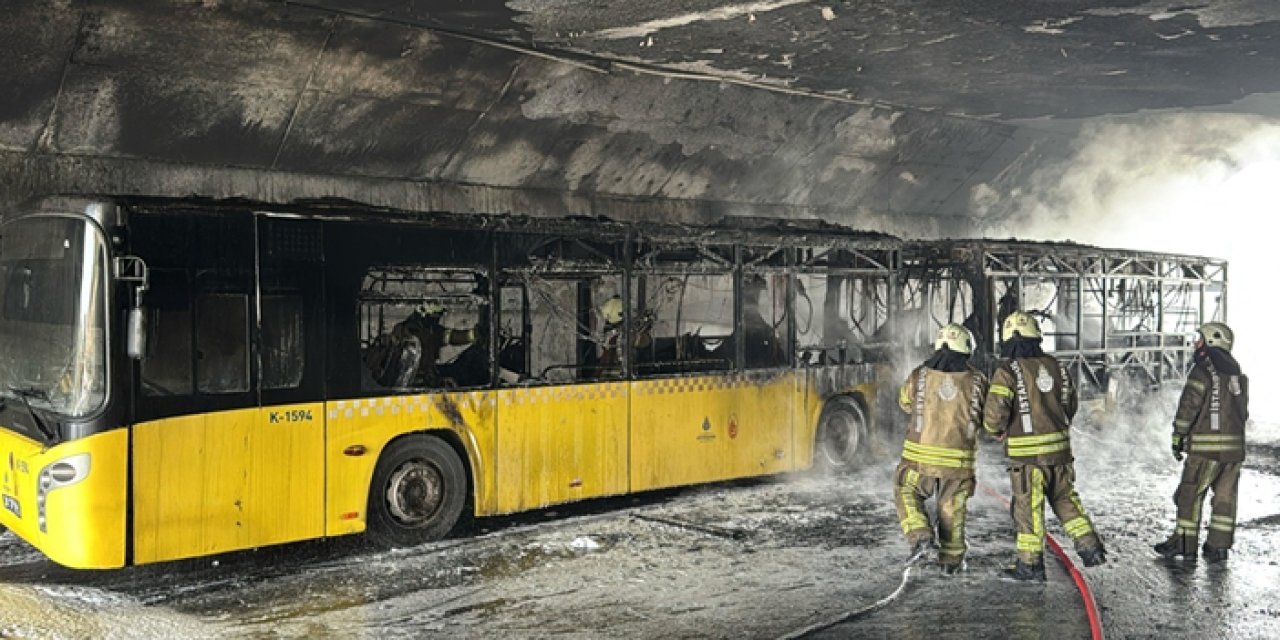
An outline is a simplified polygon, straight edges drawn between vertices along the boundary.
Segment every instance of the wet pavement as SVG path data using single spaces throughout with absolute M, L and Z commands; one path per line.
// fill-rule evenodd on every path
M 1002 578 L 1000 570 L 1013 556 L 1013 532 L 1005 505 L 993 494 L 1009 494 L 997 443 L 985 443 L 978 482 L 987 487 L 970 501 L 968 571 L 946 577 L 931 560 L 913 569 L 900 595 L 874 611 L 825 628 L 817 626 L 885 599 L 900 586 L 908 550 L 896 522 L 889 488 L 894 459 L 886 457 L 850 477 L 826 478 L 803 475 L 722 484 L 586 503 L 470 524 L 461 536 L 411 549 L 372 552 L 353 540 L 324 541 L 111 572 L 75 572 L 55 566 L 9 533 L 0 537 L 0 637 L 53 638 L 107 637 L 384 638 L 458 637 L 559 638 L 974 638 L 1088 638 L 1089 625 L 1081 598 L 1065 569 L 1049 557 L 1047 583 L 1030 585 Z M 1254 439 L 1241 483 L 1236 546 L 1226 564 L 1161 560 L 1149 548 L 1173 527 L 1172 493 L 1181 467 L 1167 453 L 1167 424 L 1149 427 L 1112 420 L 1102 427 L 1081 426 L 1073 433 L 1079 494 L 1110 549 L 1108 565 L 1083 570 L 1094 594 L 1106 635 L 1113 638 L 1259 638 L 1280 636 L 1280 438 Z M 1048 517 L 1049 528 L 1078 563 L 1056 518 Z

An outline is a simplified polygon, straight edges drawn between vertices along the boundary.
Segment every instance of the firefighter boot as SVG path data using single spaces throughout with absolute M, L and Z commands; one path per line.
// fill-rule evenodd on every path
M 1026 563 L 1020 558 L 1015 561 L 1015 564 L 1009 567 L 1004 570 L 1005 575 L 1014 579 L 1027 581 L 1032 580 L 1043 582 L 1046 581 L 1045 569 L 1042 558 L 1032 563 Z
M 929 551 L 933 546 L 933 541 L 929 538 L 919 538 L 913 545 L 910 554 L 908 558 L 908 562 L 924 560 Z
M 1202 548 L 1202 554 L 1205 560 L 1210 563 L 1216 563 L 1227 560 L 1229 556 L 1229 549 L 1213 547 L 1206 542 Z
M 1076 551 L 1086 567 L 1092 567 L 1101 565 L 1106 563 L 1106 552 L 1104 547 L 1100 544 Z
M 1183 536 L 1175 535 L 1166 540 L 1153 546 L 1153 548 L 1157 553 L 1166 558 L 1173 558 L 1177 556 L 1183 556 L 1193 558 L 1196 556 L 1194 541 L 1189 544 Z
M 964 571 L 965 567 L 964 560 L 956 561 L 940 562 L 941 569 L 943 574 L 950 576 L 958 574 Z

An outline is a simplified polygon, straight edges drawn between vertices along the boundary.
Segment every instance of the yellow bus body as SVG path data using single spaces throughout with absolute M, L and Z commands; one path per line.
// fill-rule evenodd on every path
M 129 429 L 118 429 L 48 448 L 6 430 L 0 430 L 0 455 L 5 456 L 3 494 L 20 505 L 21 518 L 10 509 L 0 509 L 0 522 L 59 564 L 75 568 L 109 568 L 179 559 L 364 531 L 371 482 L 380 452 L 393 440 L 409 433 L 433 433 L 454 443 L 470 471 L 475 516 L 505 514 L 597 497 L 792 471 L 810 466 L 817 421 L 825 398 L 800 369 L 582 384 L 404 395 L 227 411 L 162 419 L 133 426 L 131 466 Z M 49 492 L 46 499 L 47 532 L 40 532 L 35 515 L 37 475 L 48 464 L 82 453 L 90 454 L 91 470 L 84 481 Z M 847 390 L 871 402 L 871 382 Z M 127 516 L 132 513 L 132 558 L 126 556 Z M 125 492 L 132 486 L 132 510 Z
M 128 431 L 118 429 L 48 447 L 6 429 L 0 429 L 0 462 L 3 466 L 3 482 L 0 488 L 5 505 L 0 510 L 0 523 L 37 548 L 55 562 L 72 568 L 117 568 L 125 565 L 127 503 Z M 39 525 L 38 483 L 41 470 L 56 462 L 80 455 L 88 455 L 88 473 L 80 481 L 48 491 L 45 496 L 44 513 L 47 525 L 42 532 Z
M 322 402 L 191 415 L 138 424 L 134 428 L 133 502 L 134 522 L 134 562 L 139 564 L 211 554 L 324 536 L 325 426 Z
M 471 473 L 475 516 L 499 515 L 598 497 L 791 471 L 810 467 L 818 417 L 827 394 L 818 394 L 801 369 L 467 392 L 440 393 L 335 401 L 328 404 L 327 536 L 363 532 L 370 485 L 380 450 L 397 437 L 411 432 L 446 434 L 459 445 Z M 868 382 L 839 391 L 856 395 L 872 409 L 874 383 Z M 346 454 L 356 446 L 364 455 Z

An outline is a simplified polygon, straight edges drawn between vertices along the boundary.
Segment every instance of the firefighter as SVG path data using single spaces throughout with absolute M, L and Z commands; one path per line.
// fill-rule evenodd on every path
M 1105 549 L 1075 490 L 1069 428 L 1078 406 L 1076 391 L 1068 373 L 1055 358 L 1044 353 L 1041 348 L 1041 332 L 1037 321 L 1025 311 L 1013 311 L 1002 323 L 1001 360 L 992 377 L 985 404 L 983 427 L 988 433 L 1004 441 L 1013 496 L 1011 510 L 1016 530 L 1017 561 L 1005 573 L 1019 580 L 1044 580 L 1044 505 L 1047 500 L 1075 544 L 1075 548 L 1085 566 L 1098 566 L 1106 561 Z
M 393 334 L 398 330 L 417 340 L 422 350 L 422 355 L 414 379 L 415 386 L 439 387 L 443 382 L 438 367 L 439 354 L 444 346 L 463 346 L 475 343 L 477 338 L 476 328 L 462 329 L 448 328 L 441 323 L 446 311 L 444 304 L 433 300 L 419 305 L 412 314 L 393 329 Z
M 934 545 L 935 529 L 925 508 L 925 500 L 936 496 L 938 560 L 945 573 L 953 574 L 962 569 L 966 552 L 965 525 L 967 502 L 975 487 L 976 436 L 987 386 L 986 376 L 967 363 L 974 347 L 972 335 L 961 325 L 952 323 L 942 327 L 935 339 L 935 353 L 912 372 L 900 388 L 899 405 L 910 415 L 901 460 L 895 475 L 895 502 L 900 523 L 914 560 Z
M 1248 416 L 1248 380 L 1230 352 L 1234 339 L 1232 330 L 1225 324 L 1211 321 L 1200 328 L 1195 342 L 1194 365 L 1182 391 L 1173 423 L 1172 454 L 1180 462 L 1186 454 L 1181 481 L 1173 496 L 1177 510 L 1175 532 L 1166 540 L 1154 546 L 1156 552 L 1166 557 L 1183 556 L 1195 558 L 1203 501 L 1209 489 L 1213 490 L 1212 511 L 1203 548 L 1203 557 L 1211 564 L 1225 560 L 1233 543 L 1237 500 L 1237 489 L 1241 466 L 1245 456 L 1245 427 Z
M 624 304 L 620 296 L 615 295 L 607 299 L 601 305 L 599 309 L 603 321 L 602 336 L 600 343 L 601 352 L 598 358 L 599 363 L 604 369 L 620 367 L 618 347 L 623 329 L 623 320 Z M 653 343 L 650 333 L 653 322 L 653 314 L 644 312 L 633 324 L 632 329 L 634 336 L 633 343 L 633 352 L 648 348 Z

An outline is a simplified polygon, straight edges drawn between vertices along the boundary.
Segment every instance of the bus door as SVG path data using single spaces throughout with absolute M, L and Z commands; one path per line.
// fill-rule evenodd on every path
M 528 277 L 514 276 L 501 288 L 499 324 L 500 389 L 497 393 L 496 513 L 509 512 L 627 491 L 627 432 L 628 386 L 622 379 L 621 364 L 607 353 L 612 336 L 605 315 L 614 313 L 607 301 L 621 295 L 621 274 L 571 275 Z
M 791 366 L 793 351 L 787 301 L 787 274 L 781 270 L 746 272 L 742 278 L 740 316 L 735 337 L 739 351 L 736 360 L 741 362 L 743 371 L 733 384 L 730 405 L 732 409 L 726 419 L 731 453 L 727 461 L 729 475 L 737 477 L 792 470 L 797 454 L 793 445 L 793 403 L 798 402 L 795 370 Z
M 324 378 L 325 336 L 321 222 L 263 216 L 258 219 L 259 273 L 254 313 L 256 320 L 255 350 L 259 355 L 260 408 L 248 452 L 248 503 L 254 507 L 255 544 L 268 544 L 324 536 L 325 443 Z
M 271 266 L 262 287 L 263 311 L 260 319 L 255 226 L 252 216 L 186 215 L 175 213 L 132 220 L 135 251 L 150 265 L 150 288 L 143 301 L 147 314 L 147 349 L 138 369 L 132 469 L 134 563 L 145 563 L 211 554 L 319 535 L 322 531 L 323 418 L 305 402 L 307 386 L 318 384 L 322 363 L 304 349 L 300 375 L 296 368 L 298 353 L 285 353 L 276 347 L 316 344 L 323 336 L 305 323 L 309 301 L 301 304 L 304 319 L 300 337 L 296 321 L 290 320 L 290 303 L 314 285 L 302 275 L 290 275 L 277 264 Z M 259 391 L 264 369 L 271 388 Z

